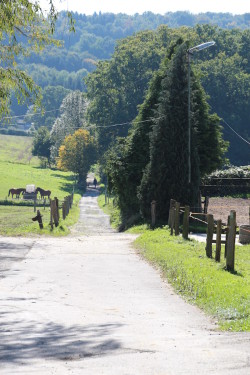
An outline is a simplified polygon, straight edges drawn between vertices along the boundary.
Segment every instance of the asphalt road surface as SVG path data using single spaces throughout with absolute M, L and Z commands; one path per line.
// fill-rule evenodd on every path
M 246 333 L 223 333 L 218 331 L 216 324 L 195 307 L 186 303 L 172 291 L 171 287 L 161 279 L 160 274 L 140 257 L 132 247 L 134 235 L 114 233 L 109 226 L 108 218 L 97 207 L 95 190 L 91 190 L 81 199 L 81 214 L 79 222 L 73 229 L 71 236 L 64 238 L 0 238 L 0 375 L 11 375 L 53 375 L 79 374 L 96 375 L 154 375 L 205 374 L 250 375 L 250 335 Z

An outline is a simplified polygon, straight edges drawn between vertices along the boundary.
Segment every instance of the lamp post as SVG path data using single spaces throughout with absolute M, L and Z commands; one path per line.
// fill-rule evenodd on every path
M 191 56 L 192 56 L 194 52 L 202 50 L 214 45 L 216 43 L 213 41 L 209 41 L 193 47 L 187 50 L 188 56 L 188 182 L 190 185 L 191 181 L 191 109 L 191 98 L 190 79 L 190 70 Z

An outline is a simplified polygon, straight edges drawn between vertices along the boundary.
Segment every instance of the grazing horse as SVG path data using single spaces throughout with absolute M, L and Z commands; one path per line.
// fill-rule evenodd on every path
M 20 194 L 24 192 L 25 192 L 25 188 L 21 188 L 15 189 L 17 188 L 11 188 L 9 191 L 8 195 L 9 197 L 11 193 L 12 194 L 12 198 L 13 200 L 13 196 L 16 195 L 16 198 L 19 198 Z
M 39 187 L 36 188 L 36 193 L 39 192 L 41 197 L 42 198 L 47 197 L 49 198 L 51 194 L 51 191 L 49 190 L 45 190 Z

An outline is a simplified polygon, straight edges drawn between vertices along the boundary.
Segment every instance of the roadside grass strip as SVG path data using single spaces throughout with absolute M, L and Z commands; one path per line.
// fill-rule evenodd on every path
M 105 196 L 104 194 L 100 194 L 97 199 L 99 207 L 107 214 L 110 216 L 110 223 L 112 227 L 113 228 L 117 229 L 121 223 L 120 211 L 119 210 L 114 204 L 113 200 L 115 200 L 113 198 L 109 198 L 109 203 L 107 204 L 105 204 Z
M 223 254 L 224 250 L 224 245 L 222 249 L 221 263 L 216 263 L 214 259 L 207 258 L 205 252 L 205 244 L 190 240 L 184 240 L 180 237 L 171 236 L 167 227 L 160 229 L 151 230 L 141 226 L 141 228 L 131 230 L 135 233 L 142 230 L 143 232 L 139 238 L 135 241 L 135 246 L 146 259 L 156 266 L 160 268 L 162 274 L 173 286 L 176 291 L 182 295 L 191 303 L 195 304 L 201 308 L 207 313 L 217 319 L 220 330 L 243 331 L 250 331 L 250 245 L 242 246 L 236 246 L 235 257 L 235 273 L 230 273 L 225 270 L 225 263 Z

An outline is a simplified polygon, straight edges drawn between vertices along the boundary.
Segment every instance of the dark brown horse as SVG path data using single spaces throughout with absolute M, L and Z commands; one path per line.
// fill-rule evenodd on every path
M 18 189 L 14 188 L 11 188 L 9 191 L 8 195 L 9 197 L 11 193 L 12 197 L 13 200 L 13 196 L 16 195 L 16 198 L 19 198 L 20 194 L 24 192 L 25 192 L 25 188 L 16 188 Z
M 47 197 L 49 198 L 51 194 L 51 191 L 49 190 L 45 190 L 39 187 L 36 188 L 36 193 L 39 192 L 41 197 L 42 198 Z

